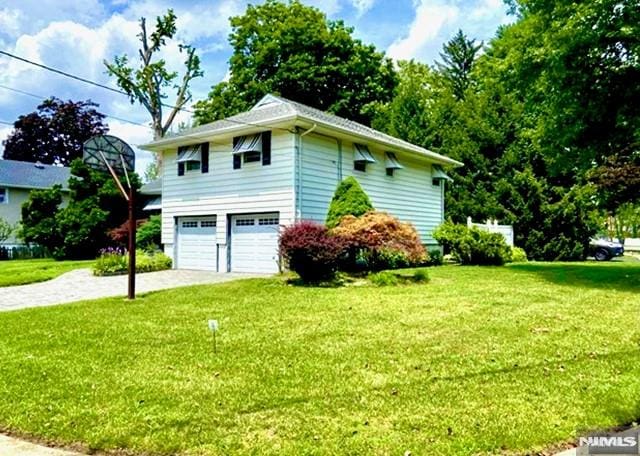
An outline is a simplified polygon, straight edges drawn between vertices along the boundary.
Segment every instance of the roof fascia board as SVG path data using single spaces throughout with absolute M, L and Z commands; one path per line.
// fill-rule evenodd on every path
M 266 129 L 273 128 L 278 128 L 295 123 L 297 117 L 296 113 L 287 115 L 250 123 L 243 123 L 238 120 L 238 124 L 214 130 L 215 131 L 207 130 L 195 133 L 188 133 L 165 138 L 145 144 L 136 146 L 143 150 L 159 152 L 173 147 L 195 142 L 197 140 L 201 141 L 210 140 L 223 136 L 235 135 L 255 131 L 256 128 L 262 128 Z M 226 121 L 230 123 L 235 123 L 232 121 Z
M 0 182 L 0 187 L 5 188 L 12 188 L 26 190 L 45 190 L 52 189 L 53 185 L 48 187 L 46 186 L 28 186 L 5 183 Z M 61 191 L 67 192 L 70 190 L 67 188 L 63 187 L 62 186 Z M 63 185 L 61 184 L 53 184 L 56 185 Z

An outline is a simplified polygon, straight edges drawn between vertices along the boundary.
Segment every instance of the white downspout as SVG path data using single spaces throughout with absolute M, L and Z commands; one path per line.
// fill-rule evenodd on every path
M 303 144 L 303 137 L 312 132 L 317 128 L 317 124 L 314 122 L 313 126 L 298 136 L 299 140 L 298 150 L 298 154 L 296 166 L 297 179 L 296 198 L 297 203 L 296 213 L 296 217 L 299 221 L 302 216 L 302 166 Z

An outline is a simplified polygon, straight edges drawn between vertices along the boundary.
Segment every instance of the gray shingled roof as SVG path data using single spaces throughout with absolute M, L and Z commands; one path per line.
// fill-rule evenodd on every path
M 166 137 L 143 146 L 144 149 L 153 149 L 180 138 L 184 138 L 193 141 L 207 134 L 221 133 L 226 130 L 231 130 L 240 126 L 254 125 L 263 128 L 268 127 L 268 123 L 289 118 L 293 119 L 297 118 L 324 125 L 341 130 L 345 133 L 359 136 L 397 148 L 429 156 L 443 163 L 459 166 L 463 164 L 452 159 L 407 142 L 358 123 L 275 95 L 267 95 L 250 110 L 228 118 L 183 131 L 173 137 Z
M 162 190 L 162 182 L 160 178 L 158 178 L 143 185 L 140 190 L 141 193 L 147 195 L 160 195 Z
M 43 189 L 50 188 L 57 184 L 61 185 L 64 189 L 68 189 L 68 181 L 71 174 L 70 168 L 66 167 L 39 164 L 28 162 L 0 159 L 0 186 L 11 187 L 37 189 Z

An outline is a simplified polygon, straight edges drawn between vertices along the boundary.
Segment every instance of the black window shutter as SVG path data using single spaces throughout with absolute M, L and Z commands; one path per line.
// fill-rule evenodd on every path
M 201 172 L 204 173 L 208 173 L 209 169 L 209 142 L 201 144 Z
M 240 169 L 241 167 L 241 158 L 242 160 L 241 154 L 233 154 L 233 169 Z
M 177 172 L 178 176 L 180 176 L 184 175 L 185 169 L 184 162 L 179 162 L 178 165 Z M 179 147 L 178 150 L 178 155 L 183 151 L 184 147 Z
M 271 165 L 271 132 L 267 131 L 262 133 L 262 165 Z

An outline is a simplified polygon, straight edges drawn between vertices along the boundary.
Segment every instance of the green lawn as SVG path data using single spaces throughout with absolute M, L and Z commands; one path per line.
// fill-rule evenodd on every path
M 4 287 L 16 285 L 21 285 L 49 280 L 69 271 L 80 268 L 89 268 L 93 264 L 93 260 L 85 261 L 56 261 L 52 259 L 34 259 L 30 260 L 14 260 L 0 261 L 0 287 Z
M 61 444 L 83 443 L 89 449 L 123 449 L 142 454 L 226 455 L 231 454 L 372 454 L 457 455 L 538 451 L 572 439 L 579 430 L 631 423 L 640 417 L 640 263 L 529 264 L 504 267 L 444 267 L 429 269 L 429 284 L 382 288 L 367 286 L 336 288 L 293 287 L 275 279 L 258 279 L 150 293 L 132 304 L 118 298 L 0 314 L 0 428 Z M 216 354 L 206 325 L 209 317 L 221 320 Z

